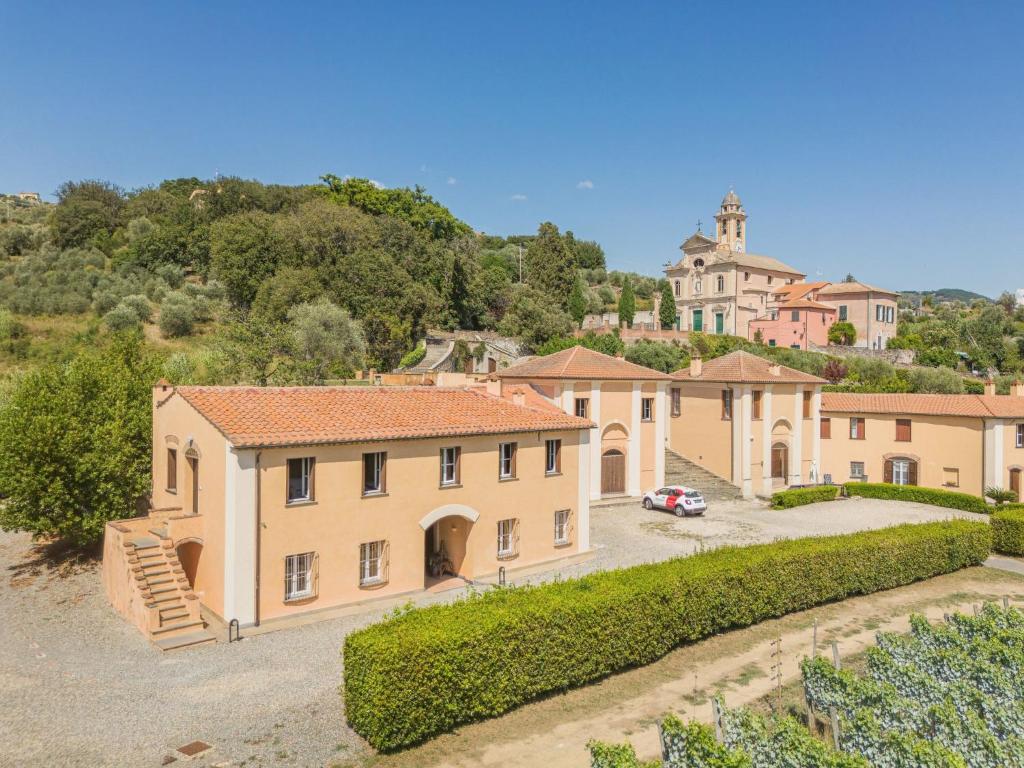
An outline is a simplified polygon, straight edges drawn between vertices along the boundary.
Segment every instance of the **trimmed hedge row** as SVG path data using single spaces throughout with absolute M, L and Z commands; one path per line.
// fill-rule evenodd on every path
M 999 553 L 1018 556 L 1024 556 L 1024 510 L 1017 505 L 1012 508 L 999 509 L 992 514 L 991 521 L 993 540 L 993 550 Z
M 985 523 L 954 520 L 836 536 L 790 540 L 754 546 L 723 548 L 691 556 L 532 587 L 494 589 L 453 604 L 412 609 L 347 636 L 344 645 L 344 696 L 347 722 L 376 748 L 387 752 L 418 743 L 465 723 L 498 715 L 541 696 L 578 687 L 624 669 L 650 663 L 682 644 L 846 597 L 888 589 L 982 562 L 991 549 L 991 528 Z
M 869 498 L 915 502 L 972 512 L 988 514 L 994 509 L 983 498 L 969 494 L 927 487 L 879 483 L 862 483 L 852 482 L 845 485 L 848 495 Z
M 776 509 L 786 509 L 819 502 L 835 500 L 838 496 L 841 486 L 823 485 L 818 486 L 785 490 L 774 493 L 771 498 L 771 506 Z

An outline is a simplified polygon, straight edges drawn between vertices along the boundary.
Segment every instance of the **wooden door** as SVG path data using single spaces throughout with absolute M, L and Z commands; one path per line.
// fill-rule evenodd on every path
M 602 457 L 601 476 L 601 487 L 602 493 L 625 493 L 625 457 L 623 453 L 615 449 L 607 451 Z
M 1010 490 L 1016 493 L 1018 502 L 1022 500 L 1021 491 L 1021 477 L 1022 473 L 1020 469 L 1011 469 L 1009 477 L 1009 484 Z
M 783 444 L 777 444 L 772 447 L 771 456 L 771 476 L 774 478 L 786 479 L 788 463 L 788 448 Z
M 718 335 L 722 335 L 724 332 L 724 313 L 715 313 L 715 333 Z
M 703 314 L 702 310 L 694 310 L 692 318 L 692 330 L 700 333 L 703 329 Z

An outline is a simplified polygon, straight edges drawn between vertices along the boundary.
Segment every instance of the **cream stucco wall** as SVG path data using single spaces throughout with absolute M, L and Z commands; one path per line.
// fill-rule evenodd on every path
M 847 294 L 819 293 L 818 301 L 836 309 L 836 322 L 842 321 L 840 307 L 845 305 L 847 314 L 846 320 L 854 325 L 858 336 L 854 346 L 884 349 L 889 339 L 897 334 L 898 310 L 895 298 L 888 294 L 861 292 L 852 292 Z M 893 318 L 892 322 L 876 319 L 876 306 L 881 306 L 889 310 Z

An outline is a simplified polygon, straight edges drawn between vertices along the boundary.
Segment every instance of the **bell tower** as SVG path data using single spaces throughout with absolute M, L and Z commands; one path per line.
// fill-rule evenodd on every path
M 739 198 L 731 188 L 722 201 L 719 212 L 715 215 L 716 225 L 716 239 L 720 247 L 736 251 L 745 251 L 746 225 L 747 216 Z

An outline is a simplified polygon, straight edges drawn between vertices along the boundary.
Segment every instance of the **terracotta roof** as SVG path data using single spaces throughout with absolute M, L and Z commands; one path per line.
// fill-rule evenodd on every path
M 785 366 L 777 365 L 771 361 L 745 351 L 737 350 L 726 355 L 703 362 L 701 375 L 697 377 L 690 376 L 690 368 L 684 368 L 672 374 L 673 379 L 683 381 L 701 381 L 735 383 L 797 383 L 826 384 L 826 380 Z
M 813 282 L 809 283 L 795 283 L 779 287 L 772 292 L 776 294 L 784 294 L 789 300 L 793 300 L 805 297 L 809 293 L 829 285 L 829 282 Z
M 870 292 L 877 293 L 884 293 L 895 297 L 899 295 L 897 292 L 855 281 L 851 282 L 832 283 L 818 290 L 820 295 L 840 295 L 852 293 Z
M 772 257 L 765 256 L 749 253 L 734 251 L 730 251 L 722 260 L 736 263 L 741 266 L 745 266 L 753 268 L 796 275 L 803 277 L 804 273 Z
M 1024 418 L 1024 397 L 964 394 L 960 395 L 897 393 L 869 394 L 865 393 L 823 393 L 821 408 L 823 412 L 895 414 L 954 416 L 981 418 Z
M 835 312 L 836 308 L 808 299 L 796 299 L 780 305 L 778 309 L 813 309 L 831 312 Z
M 581 429 L 593 426 L 592 422 L 563 413 L 556 408 L 529 398 L 521 405 L 478 389 L 431 387 L 239 387 L 178 387 L 175 391 L 216 427 L 236 447 L 265 447 L 291 445 L 329 444 L 432 437 Z
M 670 378 L 667 374 L 580 346 L 576 346 L 554 354 L 532 358 L 499 371 L 495 375 L 500 378 L 526 378 L 585 380 L 666 380 Z

